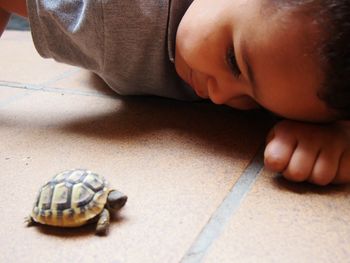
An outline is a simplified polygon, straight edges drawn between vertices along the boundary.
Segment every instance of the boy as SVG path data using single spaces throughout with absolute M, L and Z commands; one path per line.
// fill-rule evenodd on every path
M 84 0 L 68 1 L 28 0 L 27 4 L 34 42 L 38 51 L 42 56 L 89 69 L 102 77 L 111 88 L 122 94 L 149 94 L 186 100 L 209 99 L 217 104 L 223 104 L 240 109 L 252 109 L 260 106 L 280 116 L 288 119 L 277 124 L 268 135 L 265 153 L 265 165 L 273 171 L 282 172 L 287 179 L 295 181 L 307 181 L 321 185 L 350 182 L 350 125 L 342 120 L 349 119 L 350 113 L 349 81 L 349 57 L 350 5 L 347 0 L 332 1 L 264 0 L 142 0 L 127 1 L 117 0 L 94 1 Z M 0 26 L 4 27 L 11 11 L 27 16 L 24 0 L 0 1 Z M 296 121 L 319 122 L 328 124 L 315 124 Z

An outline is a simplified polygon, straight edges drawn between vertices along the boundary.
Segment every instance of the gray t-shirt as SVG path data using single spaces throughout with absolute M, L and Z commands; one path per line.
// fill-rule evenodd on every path
M 47 58 L 52 58 L 57 61 L 81 67 L 96 73 L 114 90 L 121 95 L 153 95 L 184 100 L 199 100 L 193 90 L 182 81 L 176 73 L 173 61 L 174 55 L 176 32 L 180 20 L 193 0 L 57 0 L 27 0 L 28 11 L 34 44 L 40 55 Z

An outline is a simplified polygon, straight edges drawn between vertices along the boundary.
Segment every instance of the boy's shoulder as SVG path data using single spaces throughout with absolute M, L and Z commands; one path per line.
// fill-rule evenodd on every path
M 58 0 L 53 5 L 51 0 L 28 0 L 29 15 L 34 43 L 38 51 L 43 57 L 52 58 L 58 61 L 91 70 L 100 76 L 113 89 L 118 93 L 124 95 L 153 95 L 181 99 L 193 99 L 193 92 L 184 87 L 176 73 L 172 60 L 174 52 L 176 36 L 176 29 L 183 15 L 192 1 L 184 0 L 156 0 L 134 1 L 107 0 L 103 1 L 87 0 L 68 1 Z

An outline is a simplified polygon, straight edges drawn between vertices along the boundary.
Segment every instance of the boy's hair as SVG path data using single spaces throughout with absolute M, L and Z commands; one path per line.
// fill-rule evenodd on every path
M 336 110 L 341 119 L 350 119 L 350 0 L 267 0 L 279 9 L 290 8 L 296 13 L 300 13 L 312 18 L 313 22 L 317 23 L 323 35 L 319 48 L 319 52 L 325 74 L 325 78 L 318 95 L 330 108 Z

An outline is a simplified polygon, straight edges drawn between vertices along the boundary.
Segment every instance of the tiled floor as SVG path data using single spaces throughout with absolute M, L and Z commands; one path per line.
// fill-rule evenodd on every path
M 348 186 L 319 188 L 306 184 L 293 184 L 263 170 L 260 149 L 271 123 L 267 116 L 261 113 L 246 113 L 205 103 L 184 103 L 165 99 L 117 96 L 108 90 L 101 80 L 86 71 L 40 58 L 35 51 L 29 33 L 6 31 L 0 41 L 0 155 L 1 179 L 0 204 L 2 223 L 0 230 L 0 262 L 210 262 L 350 262 L 350 190 Z M 127 204 L 113 220 L 107 237 L 95 237 L 93 224 L 76 229 L 58 229 L 47 227 L 25 227 L 22 220 L 30 211 L 38 187 L 57 172 L 77 167 L 87 168 L 103 175 L 117 188 L 130 196 Z

